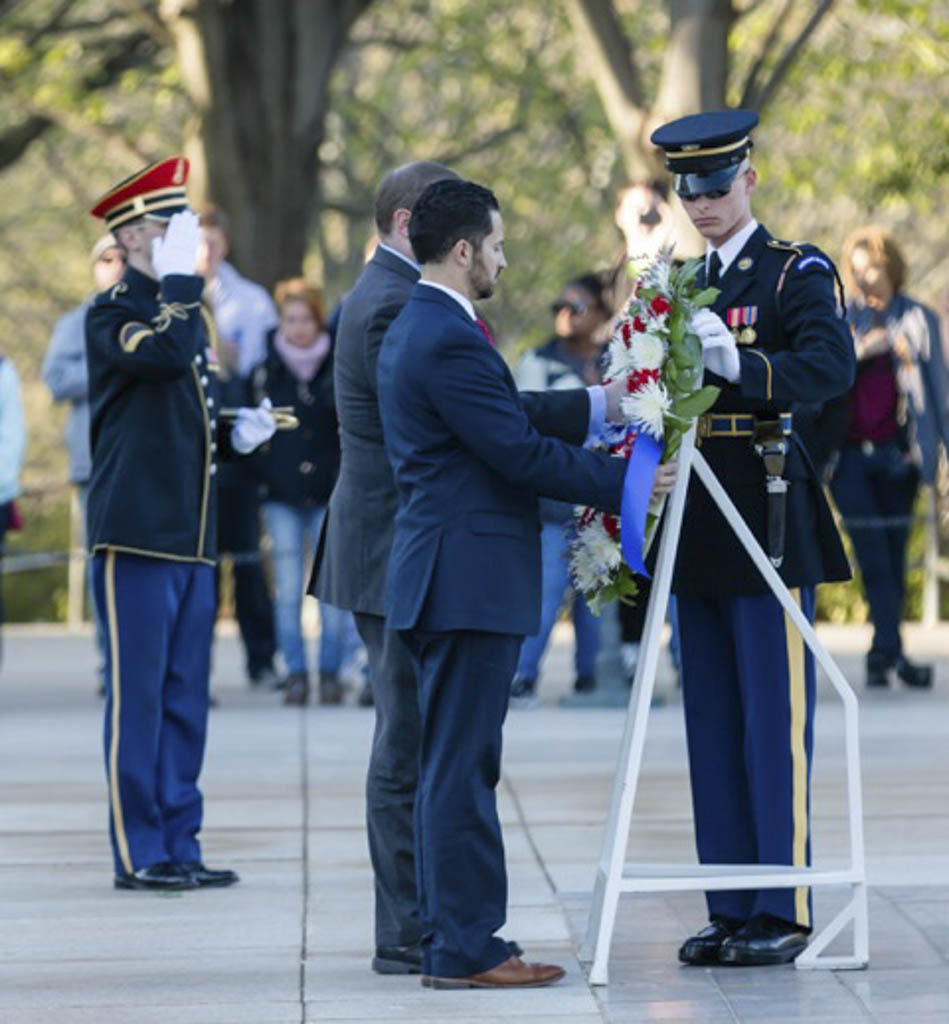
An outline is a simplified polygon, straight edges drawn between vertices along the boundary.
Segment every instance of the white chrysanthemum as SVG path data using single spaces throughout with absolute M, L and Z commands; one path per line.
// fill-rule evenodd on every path
M 621 553 L 619 545 L 608 532 L 600 519 L 596 519 L 585 531 L 585 544 L 588 555 L 595 568 L 608 573 L 618 568 L 621 561 Z
M 663 384 L 657 381 L 649 380 L 635 392 L 621 400 L 621 406 L 624 416 L 640 429 L 652 434 L 655 438 L 661 440 L 664 433 L 663 419 L 671 406 L 671 400 Z
M 666 355 L 666 345 L 663 339 L 651 333 L 635 335 L 630 351 L 632 370 L 659 370 Z
M 668 293 L 670 280 L 671 264 L 671 250 L 662 249 L 648 264 L 641 273 L 641 278 L 645 287 L 655 289 L 664 294 Z
M 614 335 L 610 342 L 608 352 L 608 367 L 605 375 L 611 379 L 625 377 L 638 368 L 637 359 L 632 347 L 628 347 L 621 335 Z
M 621 551 L 618 542 L 611 537 L 600 519 L 596 519 L 579 528 L 577 538 L 572 547 L 570 562 L 571 573 L 578 588 L 586 594 L 592 593 L 608 583 L 613 573 L 621 564 Z

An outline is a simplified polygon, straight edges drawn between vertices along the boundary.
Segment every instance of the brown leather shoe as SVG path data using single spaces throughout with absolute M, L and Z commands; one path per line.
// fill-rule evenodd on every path
M 488 971 L 461 978 L 446 978 L 423 975 L 421 980 L 422 986 L 437 989 L 481 988 L 518 988 L 541 987 L 554 983 L 564 977 L 565 971 L 561 966 L 536 963 L 528 963 L 516 956 L 512 957 Z

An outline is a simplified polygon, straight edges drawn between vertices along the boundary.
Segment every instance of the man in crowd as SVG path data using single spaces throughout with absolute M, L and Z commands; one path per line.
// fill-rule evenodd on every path
M 202 797 L 197 785 L 205 747 L 211 638 L 214 618 L 218 456 L 248 453 L 274 434 L 274 419 L 266 410 L 241 409 L 230 424 L 221 423 L 210 320 L 202 308 L 203 279 L 195 273 L 199 238 L 198 217 L 186 207 L 187 160 L 175 157 L 145 168 L 109 190 L 90 212 L 106 221 L 129 263 L 122 280 L 95 300 L 86 317 L 92 460 L 88 502 L 88 537 L 93 556 L 93 590 L 105 632 L 107 692 L 104 735 L 115 887 L 123 889 L 173 890 L 234 884 L 237 874 L 204 866 L 198 837 L 202 818 Z
M 824 401 L 847 390 L 853 381 L 854 359 L 836 272 L 830 260 L 812 245 L 775 241 L 752 216 L 751 201 L 758 175 L 748 159 L 757 113 L 737 110 L 692 115 L 657 128 L 651 139 L 664 150 L 676 191 L 694 225 L 707 241 L 704 283 L 720 290 L 713 306 L 695 317 L 710 381 L 722 389 L 716 405 L 698 424 L 703 454 L 806 615 L 813 622 L 815 584 L 850 577 L 847 562 L 820 485 L 793 426 L 790 410 L 795 403 Z M 694 481 L 689 491 L 674 581 L 681 633 L 682 680 L 698 855 L 701 863 L 808 865 L 810 860 L 809 787 L 815 696 L 814 658 L 704 486 Z M 791 961 L 805 948 L 811 927 L 810 892 L 804 887 L 708 892 L 709 925 L 682 945 L 678 956 L 684 964 L 771 964 Z
M 619 508 L 625 462 L 580 448 L 588 436 L 593 395 L 582 388 L 523 398 L 471 303 L 489 297 L 505 264 L 501 216 L 493 193 L 474 183 L 450 179 L 432 183 L 413 206 L 408 236 L 421 268 L 421 279 L 385 336 L 378 362 L 378 394 L 387 451 L 400 497 L 387 579 L 386 623 L 401 632 L 415 662 L 421 710 L 420 767 L 415 816 L 415 843 L 422 936 L 422 984 L 437 988 L 534 987 L 555 982 L 565 974 L 560 966 L 525 963 L 497 933 L 505 921 L 507 882 L 495 794 L 500 768 L 501 732 L 511 679 L 523 637 L 538 630 L 540 607 L 539 494 L 610 509 Z M 624 381 L 607 396 L 615 413 Z M 668 483 L 672 472 L 665 466 L 659 475 Z
M 65 438 L 68 451 L 70 481 L 77 486 L 82 519 L 83 545 L 86 537 L 86 507 L 91 464 L 89 430 L 88 372 L 85 341 L 85 317 L 94 297 L 90 297 L 63 315 L 55 326 L 42 368 L 42 374 L 55 402 L 68 401 L 72 406 L 65 432 Z M 110 232 L 98 238 L 90 255 L 95 293 L 99 293 L 111 288 L 121 279 L 125 270 L 125 254 Z M 104 658 L 102 630 L 95 608 L 95 602 L 91 601 L 99 657 L 99 693 L 104 696 L 105 686 L 102 662 Z
M 250 373 L 266 357 L 266 335 L 278 322 L 276 308 L 265 288 L 241 276 L 226 259 L 229 250 L 227 217 L 217 206 L 209 205 L 200 208 L 201 239 L 197 270 L 206 279 L 204 296 L 212 313 L 217 334 L 221 401 L 225 407 L 240 407 L 247 392 Z M 273 662 L 277 646 L 273 606 L 260 558 L 260 516 L 257 480 L 240 461 L 221 466 L 218 482 L 219 496 L 218 540 L 221 550 L 233 556 L 234 596 L 236 616 L 244 648 L 247 677 L 252 685 L 273 685 L 277 683 Z

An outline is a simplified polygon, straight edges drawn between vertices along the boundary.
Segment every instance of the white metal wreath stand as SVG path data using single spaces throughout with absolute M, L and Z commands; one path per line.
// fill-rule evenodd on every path
M 852 894 L 846 906 L 823 930 L 816 934 L 794 963 L 798 969 L 861 969 L 868 965 L 868 920 L 858 735 L 858 703 L 853 691 L 819 639 L 696 446 L 694 425 L 683 440 L 676 485 L 671 495 L 659 547 L 657 566 L 635 673 L 585 939 L 579 953 L 581 961 L 591 962 L 589 983 L 600 986 L 608 983 L 608 961 L 620 892 L 696 891 L 821 886 L 849 886 Z M 833 870 L 774 865 L 623 864 L 643 753 L 650 702 L 654 689 L 660 639 L 670 588 L 689 478 L 694 469 L 840 695 L 845 708 L 845 740 L 849 811 L 850 865 Z M 851 921 L 853 925 L 853 955 L 821 956 L 822 951 Z

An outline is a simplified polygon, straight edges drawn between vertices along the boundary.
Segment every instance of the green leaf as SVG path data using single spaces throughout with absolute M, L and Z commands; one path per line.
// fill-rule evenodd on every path
M 673 406 L 673 411 L 676 416 L 691 419 L 705 412 L 714 404 L 720 393 L 720 389 L 712 385 L 708 385 L 675 402 Z
M 717 288 L 710 287 L 704 289 L 691 298 L 693 304 L 699 307 L 704 307 L 713 304 L 721 291 Z

